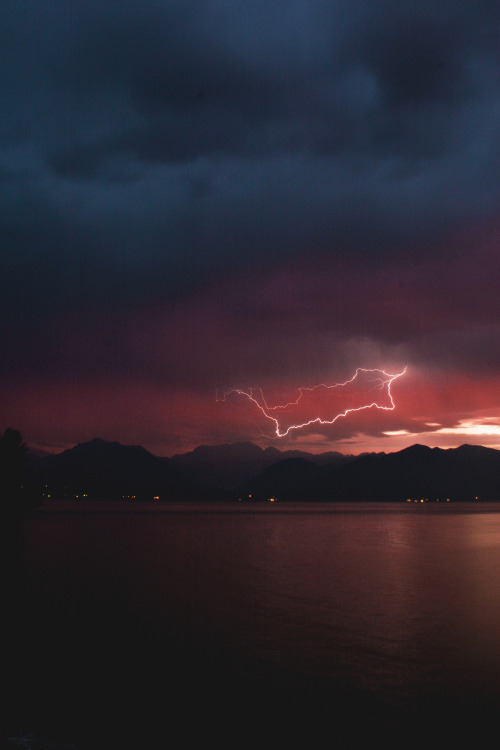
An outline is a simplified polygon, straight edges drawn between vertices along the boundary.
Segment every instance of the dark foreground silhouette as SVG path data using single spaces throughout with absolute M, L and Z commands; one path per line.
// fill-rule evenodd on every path
M 1 672 L 2 706 L 2 722 L 9 725 L 26 700 L 22 682 L 23 655 L 26 641 L 29 637 L 26 616 L 26 588 L 25 584 L 23 547 L 24 537 L 24 518 L 29 506 L 23 483 L 26 460 L 28 450 L 17 430 L 9 428 L 0 436 L 0 581 L 2 621 L 1 644 L 2 668 Z

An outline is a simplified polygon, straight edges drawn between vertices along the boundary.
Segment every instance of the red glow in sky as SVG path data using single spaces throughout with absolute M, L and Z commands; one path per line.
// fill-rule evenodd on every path
M 138 2 L 95 4 L 53 0 L 49 14 L 40 2 L 27 14 L 22 3 L 8 3 L 4 22 L 16 38 L 1 53 L 7 105 L 0 112 L 2 218 L 0 292 L 0 429 L 18 428 L 30 447 L 55 451 L 95 437 L 141 445 L 163 456 L 209 444 L 245 441 L 322 451 L 389 451 L 418 442 L 446 447 L 472 442 L 500 447 L 500 192 L 498 179 L 500 111 L 499 7 L 493 3 L 459 3 L 452 13 L 438 3 L 328 3 L 305 0 L 284 15 L 272 3 L 234 4 L 230 14 L 214 12 L 210 3 Z M 383 385 L 375 396 L 358 388 L 361 378 L 340 390 L 329 383 L 346 383 L 358 367 L 399 374 L 407 364 L 405 375 Z M 217 401 L 214 395 L 247 383 L 259 385 Z
M 234 394 L 250 400 L 275 426 L 276 437 L 285 437 L 293 430 L 300 430 L 317 423 L 321 425 L 330 425 L 351 413 L 374 407 L 379 409 L 392 411 L 395 407 L 391 392 L 391 383 L 405 373 L 406 369 L 392 376 L 382 370 L 370 370 L 359 367 L 352 378 L 344 382 L 331 385 L 320 384 L 312 387 L 299 387 L 299 394 L 296 399 L 285 404 L 272 406 L 267 403 L 261 389 L 256 390 L 234 389 L 224 393 L 223 401 L 228 396 Z

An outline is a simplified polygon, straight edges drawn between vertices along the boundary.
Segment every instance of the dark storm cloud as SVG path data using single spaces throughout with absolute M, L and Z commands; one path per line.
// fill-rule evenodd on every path
M 0 10 L 0 56 L 4 103 L 0 116 L 0 223 L 3 270 L 1 279 L 2 303 L 13 322 L 4 333 L 15 348 L 19 322 L 34 340 L 44 339 L 44 316 L 73 314 L 83 327 L 86 309 L 128 308 L 146 303 L 166 305 L 226 273 L 256 276 L 302 254 L 344 262 L 349 253 L 369 263 L 390 263 L 390 257 L 422 253 L 453 226 L 486 219 L 499 202 L 499 9 L 494 2 L 272 2 L 117 0 L 4 1 Z
M 74 11 L 60 65 L 68 73 L 57 81 L 72 108 L 69 137 L 48 138 L 45 155 L 54 177 L 113 182 L 140 177 L 159 164 L 198 168 L 217 175 L 223 161 L 238 172 L 236 187 L 252 199 L 252 164 L 278 175 L 278 185 L 267 191 L 265 181 L 258 189 L 264 200 L 286 201 L 290 178 L 300 187 L 302 220 L 317 203 L 318 195 L 327 197 L 321 213 L 328 225 L 322 242 L 366 243 L 366 236 L 346 237 L 345 224 L 352 226 L 352 215 L 378 187 L 382 197 L 366 207 L 366 224 L 384 233 L 418 208 L 422 226 L 437 223 L 435 203 L 421 207 L 421 192 L 439 181 L 441 190 L 451 186 L 460 175 L 466 182 L 482 180 L 499 156 L 487 122 L 499 118 L 491 95 L 496 93 L 498 66 L 496 43 L 498 25 L 491 12 L 458 4 L 433 6 L 420 5 L 417 13 L 401 10 L 401 3 L 381 3 L 349 8 L 340 4 L 328 12 L 324 5 L 252 4 L 251 10 L 234 10 L 234 4 L 212 3 L 127 6 L 126 10 L 105 3 L 96 13 Z M 442 207 L 442 221 L 458 215 L 464 203 L 458 198 L 458 206 Z M 478 162 L 473 141 L 494 150 Z M 255 215 L 264 230 L 281 217 Z M 471 209 L 491 208 L 480 190 Z M 393 205 L 391 193 L 400 191 L 407 205 Z M 281 231 L 281 243 L 288 246 L 295 231 Z M 187 197 L 185 206 L 202 225 Z M 230 206 L 237 225 L 240 206 Z M 339 183 L 344 200 L 331 188 Z M 280 169 L 283 158 L 292 168 Z M 215 193 L 222 206 L 226 195 Z M 171 239 L 181 242 L 177 232 Z M 204 252 L 215 252 L 210 244 Z

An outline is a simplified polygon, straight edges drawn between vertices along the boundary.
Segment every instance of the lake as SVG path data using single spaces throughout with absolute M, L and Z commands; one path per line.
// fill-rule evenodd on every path
M 425 742 L 428 748 L 469 738 L 479 746 L 496 724 L 500 705 L 500 504 L 206 504 L 61 504 L 47 505 L 29 514 L 25 528 L 21 601 L 12 652 L 11 699 L 3 718 L 4 736 L 31 738 L 32 747 L 120 748 L 130 741 L 137 747 L 187 746 L 208 740 L 224 747 L 286 744 L 299 741 L 313 747 L 326 742 L 342 748 L 400 747 Z

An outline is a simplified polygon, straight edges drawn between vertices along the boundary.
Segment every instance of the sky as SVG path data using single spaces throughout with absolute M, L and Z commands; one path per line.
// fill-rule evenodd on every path
M 351 453 L 397 450 L 416 443 L 449 448 L 471 442 L 500 448 L 500 6 L 492 0 L 272 0 L 43 0 L 3 0 L 0 7 L 0 247 L 2 266 L 0 277 L 0 429 L 17 428 L 32 450 L 59 451 L 95 437 L 143 446 L 159 455 L 174 455 L 204 444 L 250 441 L 262 446 Z M 352 411 L 328 425 L 315 421 L 278 438 L 272 421 L 243 392 L 260 392 L 271 407 L 292 402 L 306 389 L 348 382 L 360 368 L 397 375 L 378 405 Z M 317 398 L 315 418 L 323 407 Z

